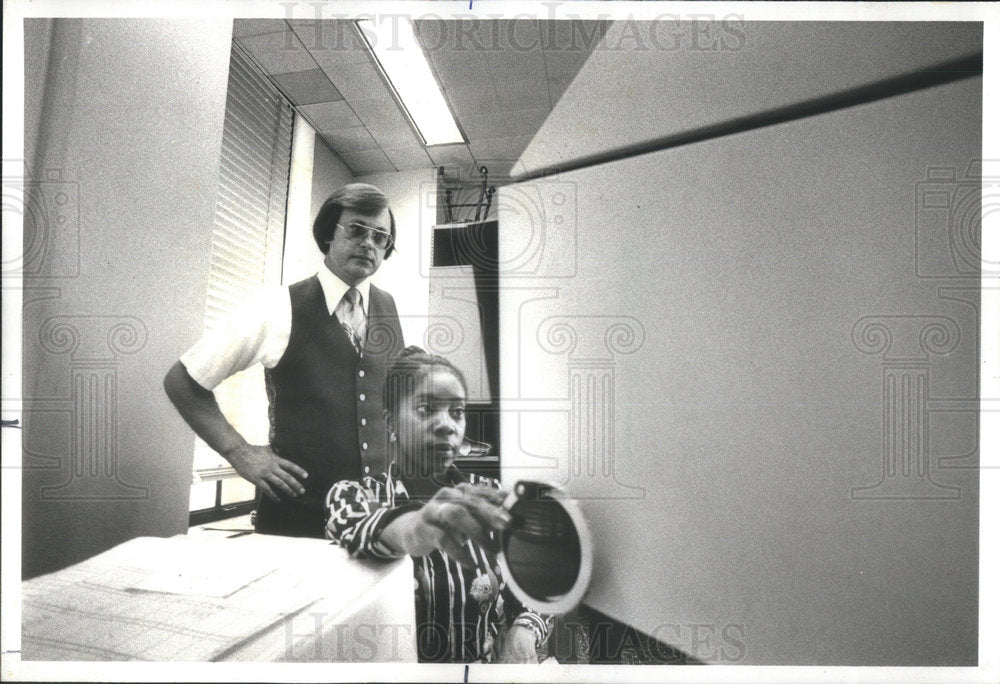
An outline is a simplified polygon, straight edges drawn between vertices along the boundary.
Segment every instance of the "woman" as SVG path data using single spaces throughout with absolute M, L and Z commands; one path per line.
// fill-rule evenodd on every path
M 505 497 L 496 480 L 462 473 L 452 464 L 464 439 L 467 386 L 463 374 L 443 357 L 430 355 L 418 347 L 408 347 L 387 368 L 384 398 L 391 461 L 388 474 L 334 484 L 327 496 L 327 536 L 348 549 L 352 556 L 389 559 L 409 555 L 413 557 L 416 591 L 417 643 L 420 662 L 537 662 L 536 651 L 546 642 L 552 619 L 523 608 L 506 588 L 496 561 L 496 540 L 499 532 L 512 521 L 501 505 Z

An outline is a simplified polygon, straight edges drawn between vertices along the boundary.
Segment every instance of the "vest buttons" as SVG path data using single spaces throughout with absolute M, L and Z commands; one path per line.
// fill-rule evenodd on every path
M 363 402 L 366 398 L 366 395 L 363 393 L 359 395 L 359 400 Z
M 368 446 L 368 444 L 367 442 L 363 442 L 362 444 L 362 448 L 363 450 L 367 450 Z
M 358 376 L 363 378 L 364 376 L 365 378 L 365 371 L 362 369 L 358 371 Z
M 370 472 L 370 468 L 369 466 L 365 466 L 364 469 L 365 474 L 367 474 Z
M 367 422 L 366 418 L 362 418 L 360 422 L 361 425 L 364 426 L 368 423 Z

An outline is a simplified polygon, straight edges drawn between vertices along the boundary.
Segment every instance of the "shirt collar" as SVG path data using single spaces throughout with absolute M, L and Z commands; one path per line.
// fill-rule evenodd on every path
M 338 304 L 350 287 L 347 283 L 342 280 L 324 265 L 317 273 L 323 292 L 329 316 L 333 314 Z M 366 317 L 369 312 L 370 279 L 366 279 L 355 286 L 359 291 L 362 298 L 362 307 Z

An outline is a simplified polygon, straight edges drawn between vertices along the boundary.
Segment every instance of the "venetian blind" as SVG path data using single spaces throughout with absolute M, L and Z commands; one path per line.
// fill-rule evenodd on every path
M 212 330 L 232 311 L 264 286 L 280 284 L 286 207 L 291 151 L 293 112 L 289 104 L 234 41 L 232 48 L 221 154 L 218 192 L 214 217 L 205 323 L 206 330 Z M 231 377 L 215 390 L 222 411 L 250 443 L 267 443 L 267 408 L 262 369 L 258 366 Z M 196 482 L 225 476 L 233 472 L 228 463 L 198 439 L 194 459 Z

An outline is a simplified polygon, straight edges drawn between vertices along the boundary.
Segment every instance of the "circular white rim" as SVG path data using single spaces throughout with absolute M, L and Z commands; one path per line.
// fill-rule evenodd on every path
M 580 570 L 574 584 L 565 594 L 553 599 L 540 599 L 525 592 L 516 581 L 507 562 L 503 548 L 501 548 L 498 558 L 505 582 L 515 596 L 525 606 L 540 613 L 551 614 L 560 614 L 568 612 L 578 605 L 587 591 L 591 577 L 593 558 L 592 542 L 588 526 L 578 505 L 561 486 L 547 481 L 533 480 L 532 482 L 548 487 L 552 498 L 558 501 L 569 516 L 576 530 L 580 544 Z M 518 499 L 515 487 L 503 503 L 503 507 L 509 511 Z

